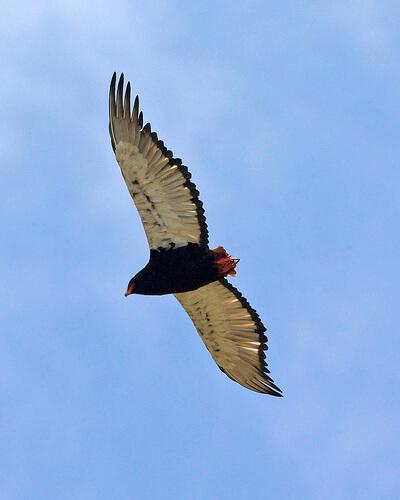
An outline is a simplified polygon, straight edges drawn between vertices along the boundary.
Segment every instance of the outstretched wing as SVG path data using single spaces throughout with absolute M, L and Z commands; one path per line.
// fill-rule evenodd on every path
M 125 96 L 123 96 L 124 78 L 122 73 L 119 81 L 117 91 L 115 96 L 116 73 L 114 73 L 110 86 L 109 103 L 109 129 L 113 148 L 127 186 L 138 210 L 146 233 L 150 249 L 181 247 L 191 243 L 202 245 L 208 245 L 208 233 L 202 203 L 198 197 L 199 193 L 194 184 L 190 181 L 191 175 L 179 158 L 173 158 L 172 152 L 166 149 L 163 142 L 159 140 L 156 133 L 152 132 L 149 122 L 143 127 L 143 116 L 139 109 L 139 101 L 137 95 L 132 110 L 130 103 L 130 82 L 126 87 Z
M 268 375 L 269 371 L 265 359 L 265 352 L 267 348 L 267 337 L 263 334 L 266 330 L 258 315 L 241 293 L 224 278 L 195 290 L 175 295 L 191 318 L 199 334 L 214 360 L 222 371 L 232 379 L 245 387 L 257 392 L 278 396 L 282 396 L 282 392 Z

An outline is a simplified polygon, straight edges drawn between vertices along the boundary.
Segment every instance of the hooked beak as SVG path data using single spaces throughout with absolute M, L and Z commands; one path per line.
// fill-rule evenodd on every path
M 134 283 L 130 283 L 128 286 L 128 288 L 126 292 L 125 293 L 125 297 L 126 297 L 134 293 L 135 284 Z

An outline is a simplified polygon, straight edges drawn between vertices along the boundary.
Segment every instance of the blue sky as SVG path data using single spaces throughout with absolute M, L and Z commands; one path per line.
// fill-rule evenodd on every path
M 399 261 L 399 59 L 399 2 L 369 0 L 326 2 L 217 1 L 213 2 L 111 2 L 6 2 L 2 5 L 0 54 L 3 68 L 0 87 L 3 118 L 0 123 L 2 257 L 1 261 L 0 410 L 0 488 L 4 499 L 296 499 L 399 498 Z M 216 368 L 189 320 L 173 297 L 123 297 L 128 281 L 147 261 L 148 251 L 144 233 L 113 156 L 107 130 L 107 93 L 112 71 L 123 71 L 141 97 L 143 114 L 171 150 L 189 166 L 204 203 L 213 246 L 221 244 L 241 260 L 235 284 L 253 304 L 269 329 L 269 368 L 286 397 L 278 399 L 255 394 L 230 381 Z

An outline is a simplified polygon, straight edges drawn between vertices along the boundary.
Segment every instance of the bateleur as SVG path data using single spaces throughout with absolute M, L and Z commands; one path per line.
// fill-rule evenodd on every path
M 236 275 L 236 266 L 239 260 L 230 256 L 222 246 L 211 250 L 208 245 L 208 232 L 202 202 L 186 166 L 167 149 L 148 123 L 144 125 L 137 95 L 131 109 L 130 98 L 131 88 L 128 82 L 124 94 L 124 77 L 122 73 L 116 88 L 116 73 L 111 80 L 109 99 L 109 130 L 113 149 L 128 189 L 140 215 L 150 248 L 150 258 L 148 264 L 131 279 L 125 295 L 138 294 L 153 295 L 174 294 L 192 320 L 202 340 L 219 368 L 234 381 L 251 390 L 276 396 L 282 396 L 281 390 L 272 382 L 265 358 L 267 343 L 266 330 L 256 312 L 238 290 L 229 283 L 225 277 Z

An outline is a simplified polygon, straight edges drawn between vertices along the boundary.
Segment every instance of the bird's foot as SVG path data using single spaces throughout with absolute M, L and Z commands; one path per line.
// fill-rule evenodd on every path
M 236 266 L 240 259 L 234 258 L 230 256 L 222 246 L 220 246 L 212 250 L 213 256 L 213 262 L 217 269 L 218 276 L 220 277 L 229 276 L 236 276 L 237 274 L 236 270 Z

